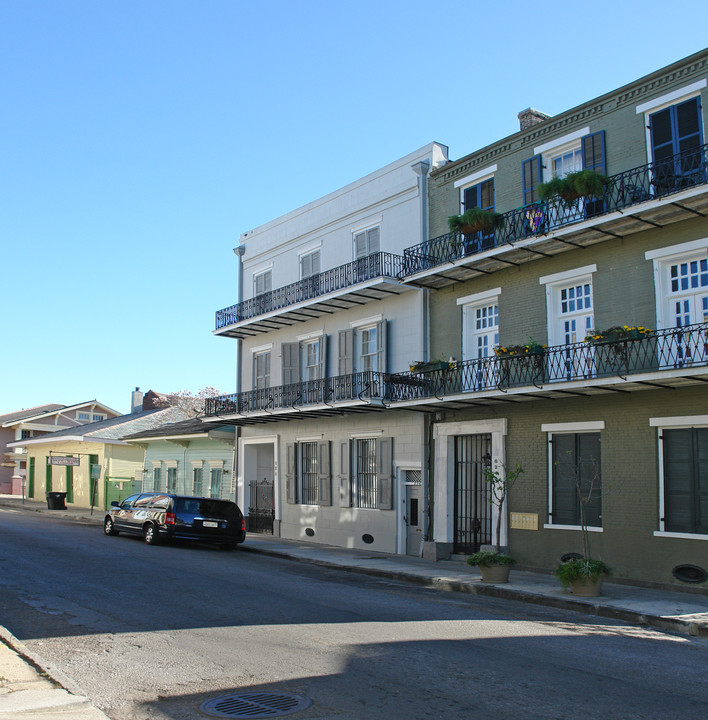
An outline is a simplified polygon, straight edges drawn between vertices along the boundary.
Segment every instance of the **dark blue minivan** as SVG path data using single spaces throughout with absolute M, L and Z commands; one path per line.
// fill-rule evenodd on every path
M 147 492 L 132 495 L 121 502 L 112 502 L 113 506 L 104 519 L 104 531 L 106 535 L 130 534 L 142 536 L 147 544 L 153 545 L 165 540 L 192 540 L 215 544 L 229 551 L 245 540 L 245 521 L 242 513 L 234 502 L 218 499 L 181 496 L 168 493 Z

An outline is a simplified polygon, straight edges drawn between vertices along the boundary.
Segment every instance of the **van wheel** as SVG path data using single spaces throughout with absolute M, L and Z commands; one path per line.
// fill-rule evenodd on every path
M 104 524 L 104 533 L 109 536 L 116 536 L 120 533 L 115 529 L 113 521 L 111 517 L 106 517 Z
M 159 542 L 159 535 L 157 527 L 153 524 L 147 524 L 144 529 L 144 541 L 149 545 L 157 545 Z

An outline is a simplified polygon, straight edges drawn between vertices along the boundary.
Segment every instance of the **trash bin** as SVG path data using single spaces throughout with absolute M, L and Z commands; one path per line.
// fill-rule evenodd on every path
M 65 492 L 48 492 L 46 494 L 48 509 L 59 510 L 67 510 L 65 500 L 67 493 Z

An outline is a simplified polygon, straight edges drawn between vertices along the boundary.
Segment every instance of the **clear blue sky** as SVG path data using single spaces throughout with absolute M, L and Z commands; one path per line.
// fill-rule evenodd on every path
M 321 196 L 435 140 L 448 145 L 453 159 L 518 130 L 517 113 L 529 105 L 554 115 L 704 48 L 708 13 L 706 1 L 499 2 L 398 0 L 251 2 L 232 0 L 0 0 L 0 289 L 5 322 L 0 345 L 0 413 L 50 402 L 70 404 L 94 398 L 127 413 L 133 386 L 165 392 L 214 386 L 225 392 L 234 391 L 235 341 L 213 337 L 214 312 L 236 302 L 236 259 L 232 252 L 241 233 Z

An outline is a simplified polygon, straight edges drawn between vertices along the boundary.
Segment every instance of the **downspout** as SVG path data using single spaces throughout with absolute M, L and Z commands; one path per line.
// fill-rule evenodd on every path
M 411 166 L 413 170 L 418 176 L 417 180 L 419 197 L 419 231 L 420 243 L 426 243 L 429 237 L 428 218 L 428 175 L 430 168 L 430 163 L 427 159 L 416 163 Z M 423 361 L 428 360 L 430 356 L 429 307 L 429 291 L 421 288 L 421 313 L 422 317 L 421 338 L 422 342 L 421 357 Z
M 232 453 L 232 480 L 234 487 L 234 500 L 241 508 L 244 513 L 244 509 L 239 502 L 239 489 L 238 485 L 239 469 L 238 465 L 239 461 L 238 447 L 241 434 L 241 427 L 237 425 L 235 428 L 234 445 Z M 241 244 L 232 250 L 238 259 L 237 282 L 237 303 L 243 302 L 243 257 L 245 253 L 245 245 Z M 241 393 L 242 385 L 242 340 L 238 337 L 237 342 L 236 373 L 236 390 L 237 396 Z

